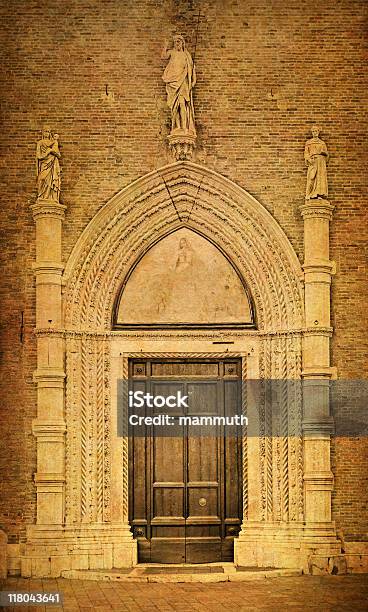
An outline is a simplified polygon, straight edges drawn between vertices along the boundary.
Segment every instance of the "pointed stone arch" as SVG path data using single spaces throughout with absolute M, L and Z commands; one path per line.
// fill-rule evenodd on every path
M 168 165 L 137 180 L 118 193 L 98 212 L 85 229 L 74 248 L 65 269 L 64 320 L 65 328 L 89 331 L 107 331 L 111 329 L 111 316 L 116 296 L 126 275 L 136 260 L 152 241 L 156 241 L 171 232 L 184 226 L 199 233 L 218 246 L 234 264 L 249 287 L 256 310 L 258 328 L 263 331 L 300 329 L 304 322 L 301 265 L 286 235 L 272 216 L 255 198 L 231 181 L 212 170 L 187 161 Z

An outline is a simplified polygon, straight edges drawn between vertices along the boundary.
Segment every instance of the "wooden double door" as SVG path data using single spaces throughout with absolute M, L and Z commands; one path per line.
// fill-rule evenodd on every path
M 138 562 L 179 563 L 203 563 L 233 560 L 233 543 L 240 530 L 242 513 L 242 479 L 241 466 L 242 440 L 240 431 L 227 435 L 226 426 L 219 425 L 214 435 L 202 435 L 199 426 L 184 425 L 173 435 L 163 436 L 159 434 L 160 427 L 146 426 L 144 435 L 131 433 L 129 438 L 130 460 L 130 523 L 138 545 Z M 166 396 L 180 392 L 190 398 L 189 408 L 170 408 L 170 414 L 201 415 L 232 415 L 241 412 L 240 360 L 213 359 L 197 360 L 130 360 L 130 390 Z M 156 408 L 153 413 L 162 414 L 166 408 Z

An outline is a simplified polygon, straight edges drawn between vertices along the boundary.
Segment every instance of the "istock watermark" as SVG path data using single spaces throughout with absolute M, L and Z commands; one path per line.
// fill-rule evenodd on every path
M 368 380 L 351 380 L 315 381 L 296 379 L 229 380 L 160 378 L 160 380 L 118 380 L 117 432 L 119 436 L 148 436 L 173 437 L 194 436 L 273 437 L 301 437 L 305 434 L 309 436 L 361 437 L 368 435 Z
M 174 395 L 170 395 L 166 397 L 162 395 L 154 395 L 150 393 L 145 393 L 142 391 L 135 391 L 129 390 L 129 408 L 142 408 L 146 406 L 150 408 L 156 407 L 161 408 L 165 406 L 168 408 L 174 408 L 179 407 L 188 408 L 188 395 L 182 396 L 181 390 Z

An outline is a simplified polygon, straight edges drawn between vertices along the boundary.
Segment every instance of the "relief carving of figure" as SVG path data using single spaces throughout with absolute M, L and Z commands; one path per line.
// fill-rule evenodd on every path
M 305 151 L 304 155 L 307 168 L 306 200 L 318 198 L 328 198 L 327 168 L 328 154 L 326 143 L 319 138 L 320 129 L 315 126 L 311 130 L 312 134 L 312 138 L 307 141 L 305 145 Z
M 166 83 L 167 103 L 171 111 L 171 133 L 179 132 L 183 132 L 195 134 L 194 111 L 192 90 L 196 83 L 196 76 L 195 67 L 190 53 L 186 50 L 184 38 L 180 35 L 173 36 L 174 47 L 170 50 L 167 42 L 164 48 L 161 57 L 169 60 L 162 77 L 163 81 Z
M 42 132 L 42 138 L 37 142 L 36 157 L 37 190 L 39 199 L 50 200 L 59 203 L 61 178 L 61 173 L 59 160 L 61 156 L 59 149 L 58 134 L 52 134 L 50 128 L 45 126 Z

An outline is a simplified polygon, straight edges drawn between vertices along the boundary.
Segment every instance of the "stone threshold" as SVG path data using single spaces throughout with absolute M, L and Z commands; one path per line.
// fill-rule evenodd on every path
M 69 579 L 104 581 L 114 581 L 130 583 L 154 583 L 205 582 L 239 582 L 286 576 L 302 576 L 302 569 L 245 567 L 238 567 L 231 563 L 213 563 L 207 564 L 139 564 L 133 568 L 114 568 L 110 570 L 93 569 L 85 570 L 64 570 L 61 577 Z

